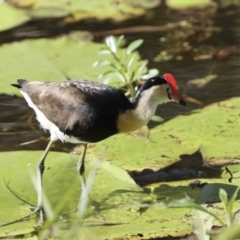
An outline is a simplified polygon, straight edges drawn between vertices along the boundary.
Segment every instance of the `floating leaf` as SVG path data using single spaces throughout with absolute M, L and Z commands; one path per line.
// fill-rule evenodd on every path
M 233 98 L 210 105 L 189 115 L 181 115 L 158 126 L 151 130 L 149 134 L 149 141 L 134 137 L 130 134 L 119 134 L 96 144 L 95 148 L 89 149 L 93 155 L 97 148 L 106 147 L 103 159 L 114 159 L 114 162 L 130 170 L 141 170 L 146 168 L 150 168 L 156 170 L 166 167 L 180 160 L 182 155 L 191 155 L 200 149 L 205 164 L 209 163 L 218 165 L 224 160 L 236 158 L 240 159 L 240 150 L 238 141 L 240 134 L 240 120 L 239 116 L 240 98 Z M 239 175 L 239 170 L 236 165 L 234 169 L 234 177 Z M 219 201 L 218 190 L 215 193 L 215 199 Z M 132 149 L 138 149 L 138 152 L 132 151 Z M 230 176 L 224 176 L 227 180 Z M 147 156 L 148 161 L 145 160 Z M 175 105 L 180 108 L 181 106 Z M 229 168 L 231 172 L 231 166 Z
M 17 9 L 13 7 L 8 4 L 0 2 L 0 14 L 1 18 L 0 23 L 0 31 L 3 31 L 20 25 L 30 20 L 30 17 L 27 15 L 25 10 Z
M 131 179 L 126 171 L 114 164 L 107 162 L 100 162 L 99 167 L 96 173 L 90 195 L 96 202 L 93 201 L 87 209 L 86 216 L 82 228 L 86 224 L 94 225 L 98 224 L 102 225 L 107 224 L 127 224 L 140 216 L 139 209 L 143 201 L 149 201 L 150 199 L 148 195 L 144 193 L 142 189 Z M 80 194 L 80 187 L 79 178 L 76 170 L 76 166 L 79 156 L 71 154 L 50 152 L 47 158 L 43 182 L 44 190 L 48 199 L 56 214 L 60 216 L 59 222 L 55 222 L 55 228 L 59 227 L 58 231 L 62 231 L 62 223 L 66 222 L 65 227 L 68 222 L 71 231 L 71 227 L 78 214 L 73 210 L 76 208 Z M 12 190 L 31 203 L 35 204 L 37 199 L 36 192 L 28 172 L 35 174 L 37 162 L 43 151 L 17 151 L 15 152 L 8 152 L 0 153 L 0 179 L 5 178 Z M 2 224 L 26 215 L 30 212 L 29 207 L 16 198 L 7 188 L 2 180 L 0 187 L 0 202 L 1 206 L 0 213 L 1 217 L 0 224 Z M 34 234 L 34 225 L 37 219 L 36 215 L 25 221 L 2 227 L 0 227 L 0 237 L 6 237 L 7 238 L 22 234 Z M 86 178 L 88 178 L 88 173 L 95 164 L 94 160 L 89 154 L 86 164 Z
M 222 225 L 224 225 L 223 221 L 217 216 L 208 210 L 208 209 L 201 205 L 196 203 L 194 199 L 186 198 L 178 200 L 173 200 L 168 203 L 167 206 L 170 207 L 176 207 L 176 208 L 180 207 L 184 207 L 201 211 L 206 213 L 218 220 Z
M 0 78 L 5 80 L 0 81 L 0 91 L 10 94 L 15 93 L 20 96 L 18 89 L 12 87 L 10 84 L 15 83 L 16 79 L 22 78 L 31 81 L 35 80 L 38 81 L 63 81 L 67 79 L 83 79 L 96 80 L 98 75 L 108 70 L 110 68 L 106 65 L 99 68 L 92 68 L 92 64 L 99 58 L 99 60 L 104 59 L 104 64 L 108 61 L 113 61 L 113 56 L 99 56 L 98 53 L 99 49 L 105 45 L 83 41 L 75 41 L 66 37 L 60 37 L 53 39 L 46 39 L 28 40 L 0 45 Z M 14 71 L 11 70 L 14 65 Z
M 176 0 L 166 0 L 166 4 L 169 8 L 178 9 L 196 8 L 206 8 L 208 6 L 214 5 L 214 3 L 210 0 L 193 1 L 191 0 L 180 0 L 182 1 Z
M 0 14 L 1 18 L 0 25 L 0 31 L 9 29 L 15 27 L 28 21 L 37 18 L 57 18 L 61 17 L 61 23 L 66 24 L 77 22 L 81 20 L 92 18 L 100 20 L 109 20 L 120 21 L 130 19 L 137 16 L 142 16 L 146 13 L 146 9 L 142 6 L 136 7 L 136 3 L 131 3 L 131 1 L 124 1 L 117 4 L 112 4 L 112 0 L 107 0 L 99 2 L 99 0 L 92 0 L 90 3 L 89 0 L 73 1 L 75 0 L 64 1 L 32 0 L 18 0 L 13 2 L 1 0 L 0 3 Z
M 49 7 L 41 8 L 41 7 L 33 9 L 33 10 L 29 12 L 30 17 L 36 19 L 38 18 L 40 19 L 47 18 L 61 18 L 69 16 L 69 11 L 68 9 L 64 9 L 62 6 L 56 7 L 58 6 L 47 6 Z

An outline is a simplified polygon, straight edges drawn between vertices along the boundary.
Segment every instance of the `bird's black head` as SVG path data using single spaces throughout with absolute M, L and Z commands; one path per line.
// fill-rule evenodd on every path
M 141 89 L 140 87 L 140 92 L 141 92 L 150 88 L 154 86 L 160 85 L 167 84 L 167 82 L 164 78 L 158 77 L 154 77 L 149 79 L 142 85 Z
M 175 78 L 170 74 L 165 74 L 161 77 L 154 77 L 149 79 L 143 84 L 138 93 L 135 99 L 135 102 L 138 102 L 143 96 L 144 95 L 145 97 L 155 99 L 155 101 L 159 104 L 168 102 L 172 101 L 176 101 L 180 104 L 186 106 L 186 104 L 184 100 L 183 100 L 178 92 L 178 87 Z

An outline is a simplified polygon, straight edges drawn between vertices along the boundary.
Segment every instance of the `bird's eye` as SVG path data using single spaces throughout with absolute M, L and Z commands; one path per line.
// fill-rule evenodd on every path
M 170 87 L 167 86 L 166 89 L 167 93 L 168 92 L 170 91 Z

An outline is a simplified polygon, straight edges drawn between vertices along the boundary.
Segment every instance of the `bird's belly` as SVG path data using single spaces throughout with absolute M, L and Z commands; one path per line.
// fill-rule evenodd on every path
M 40 124 L 41 127 L 45 130 L 51 131 L 50 132 L 52 141 L 60 140 L 63 142 L 77 143 L 81 143 L 82 141 L 77 138 L 64 134 L 54 123 L 47 119 L 45 115 L 34 105 L 27 93 L 26 93 L 22 91 L 21 92 L 23 95 L 29 106 L 34 110 L 36 114 L 36 118 Z
M 42 112 L 38 109 L 38 111 L 35 111 L 37 116 L 36 118 L 40 123 L 41 127 L 45 130 L 49 130 L 51 135 L 51 140 L 54 141 L 58 140 L 58 139 L 63 142 L 75 143 L 79 143 L 83 142 L 79 140 L 79 139 L 72 136 L 70 136 L 66 134 L 61 131 L 60 130 L 55 124 L 48 120 Z
M 37 116 L 36 118 L 40 123 L 41 127 L 45 130 L 49 130 L 51 135 L 51 140 L 54 141 L 58 140 L 58 139 L 63 142 L 75 143 L 79 143 L 83 142 L 79 140 L 79 139 L 72 136 L 70 136 L 64 133 L 53 123 L 47 119 L 43 113 L 39 110 L 37 111 L 35 111 Z
M 55 141 L 59 139 L 60 140 L 63 142 L 75 143 L 75 144 L 83 142 L 84 141 L 79 140 L 79 139 L 72 136 L 70 136 L 66 134 L 61 131 L 60 130 L 55 124 L 49 121 L 50 129 L 48 129 L 50 132 L 51 136 L 51 140 Z

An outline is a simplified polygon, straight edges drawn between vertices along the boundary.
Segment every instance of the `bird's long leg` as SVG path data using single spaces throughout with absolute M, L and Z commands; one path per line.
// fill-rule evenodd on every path
M 86 183 L 84 174 L 85 172 L 85 158 L 87 147 L 87 143 L 83 143 L 83 151 L 80 156 L 77 167 L 77 170 L 80 177 L 81 185 L 84 185 L 86 188 Z
M 41 158 L 38 162 L 37 167 L 37 186 L 36 184 L 38 198 L 37 203 L 37 208 L 36 206 L 35 212 L 39 211 L 39 220 L 38 224 L 41 225 L 42 225 L 44 221 L 43 204 L 43 191 L 42 182 L 43 174 L 45 169 L 45 165 L 44 165 L 46 157 L 54 141 L 52 140 L 50 140 Z
M 87 147 L 87 143 L 83 143 L 83 151 L 80 157 L 77 165 L 77 169 L 80 179 L 81 186 L 81 190 L 82 192 L 80 196 L 88 196 L 87 190 L 86 187 L 86 182 L 84 174 L 85 170 L 85 158 Z
M 37 186 L 36 184 L 38 198 L 37 201 L 37 205 L 33 212 L 23 217 L 13 221 L 3 224 L 0 225 L 0 227 L 9 225 L 15 223 L 25 220 L 34 214 L 38 212 L 39 212 L 39 216 L 38 225 L 42 225 L 44 221 L 43 206 L 43 196 L 42 179 L 45 167 L 44 164 L 46 157 L 54 141 L 52 140 L 50 140 L 42 156 L 38 162 L 37 165 Z M 7 187 L 13 194 L 15 196 L 19 199 L 25 203 L 29 204 L 15 193 L 15 192 L 10 189 L 8 185 L 7 186 Z M 32 208 L 33 208 L 31 204 L 30 206 Z

